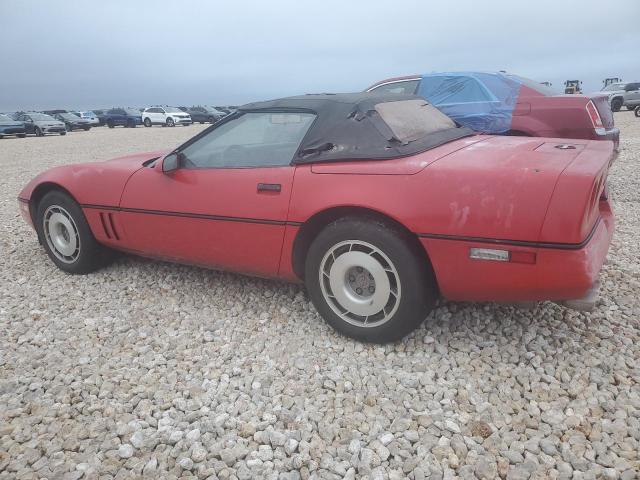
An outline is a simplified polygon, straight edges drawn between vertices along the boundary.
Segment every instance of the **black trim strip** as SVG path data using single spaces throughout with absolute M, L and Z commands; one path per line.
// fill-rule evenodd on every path
M 153 215 L 157 215 L 178 217 L 191 218 L 221 221 L 237 222 L 272 225 L 282 225 L 301 226 L 302 222 L 290 222 L 279 220 L 261 219 L 241 217 L 236 217 L 216 215 L 203 214 L 183 212 L 166 211 L 131 208 L 127 208 L 108 206 L 89 204 L 82 204 L 80 208 L 91 209 L 95 209 L 122 212 L 137 213 Z
M 418 234 L 419 237 L 443 240 L 447 240 L 464 241 L 476 243 L 501 244 L 507 245 L 549 249 L 576 250 L 583 248 L 592 238 L 602 218 L 598 218 L 592 229 L 585 239 L 579 243 L 566 243 L 544 242 L 539 242 L 515 240 L 499 239 L 479 237 L 472 237 L 422 233 Z

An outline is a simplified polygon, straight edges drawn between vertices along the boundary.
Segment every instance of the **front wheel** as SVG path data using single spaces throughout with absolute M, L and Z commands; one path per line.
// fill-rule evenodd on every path
M 81 209 L 77 203 L 67 195 L 59 191 L 51 191 L 44 196 L 37 206 L 36 221 L 36 228 L 40 241 L 49 256 L 59 269 L 69 273 L 78 274 L 89 273 L 105 265 L 109 257 L 109 251 L 96 241 Z
M 623 100 L 620 98 L 614 98 L 611 103 L 611 108 L 613 112 L 618 112 L 621 108 L 623 104 Z
M 635 108 L 634 113 L 636 117 L 640 117 L 640 106 L 639 106 Z
M 115 126 L 114 122 L 112 121 L 114 120 L 108 120 L 107 123 L 108 128 L 114 128 Z
M 356 339 L 376 343 L 384 343 L 398 340 L 419 326 L 433 308 L 437 297 L 437 289 L 434 276 L 424 251 L 404 232 L 378 221 L 355 218 L 344 218 L 331 223 L 316 237 L 309 250 L 305 267 L 305 282 L 312 301 L 322 317 L 339 332 Z
M 35 130 L 35 135 L 36 137 L 40 137 L 44 136 L 44 134 L 40 127 L 36 127 Z
M 172 118 L 168 118 L 166 121 L 166 125 L 169 127 L 174 127 L 175 125 L 175 123 L 173 119 Z

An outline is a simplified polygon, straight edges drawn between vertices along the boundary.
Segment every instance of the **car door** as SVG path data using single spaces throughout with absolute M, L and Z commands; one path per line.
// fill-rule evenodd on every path
M 294 173 L 291 161 L 304 135 L 316 116 L 309 113 L 293 113 L 253 112 L 241 115 L 197 136 L 162 161 L 137 171 L 128 182 L 122 196 L 117 221 L 122 230 L 123 247 L 150 256 L 264 276 L 277 276 Z M 175 170 L 165 171 L 172 162 L 180 164 Z
M 626 91 L 624 97 L 625 105 L 630 106 L 635 106 L 640 104 L 640 83 L 629 83 L 625 88 Z
M 35 132 L 35 128 L 34 123 L 30 116 L 29 116 L 25 114 L 18 116 L 18 120 L 24 122 L 25 124 L 25 132 L 28 134 L 34 134 Z

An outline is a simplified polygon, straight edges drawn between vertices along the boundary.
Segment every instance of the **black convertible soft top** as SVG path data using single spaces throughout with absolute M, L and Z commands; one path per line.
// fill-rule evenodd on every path
M 414 155 L 458 139 L 475 134 L 471 129 L 461 127 L 422 98 L 414 95 L 374 93 L 322 94 L 304 95 L 247 104 L 239 108 L 237 113 L 250 112 L 313 112 L 317 117 L 307 132 L 293 161 L 294 164 L 352 160 L 381 160 Z

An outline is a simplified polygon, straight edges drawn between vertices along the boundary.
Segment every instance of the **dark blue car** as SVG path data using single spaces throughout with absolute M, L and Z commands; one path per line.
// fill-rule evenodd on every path
M 141 112 L 132 108 L 112 108 L 105 113 L 103 117 L 104 123 L 110 128 L 117 126 L 131 127 L 132 128 L 142 124 L 142 119 Z
M 24 122 L 14 120 L 6 115 L 0 114 L 0 138 L 10 135 L 14 135 L 23 139 L 26 135 L 25 125 Z

